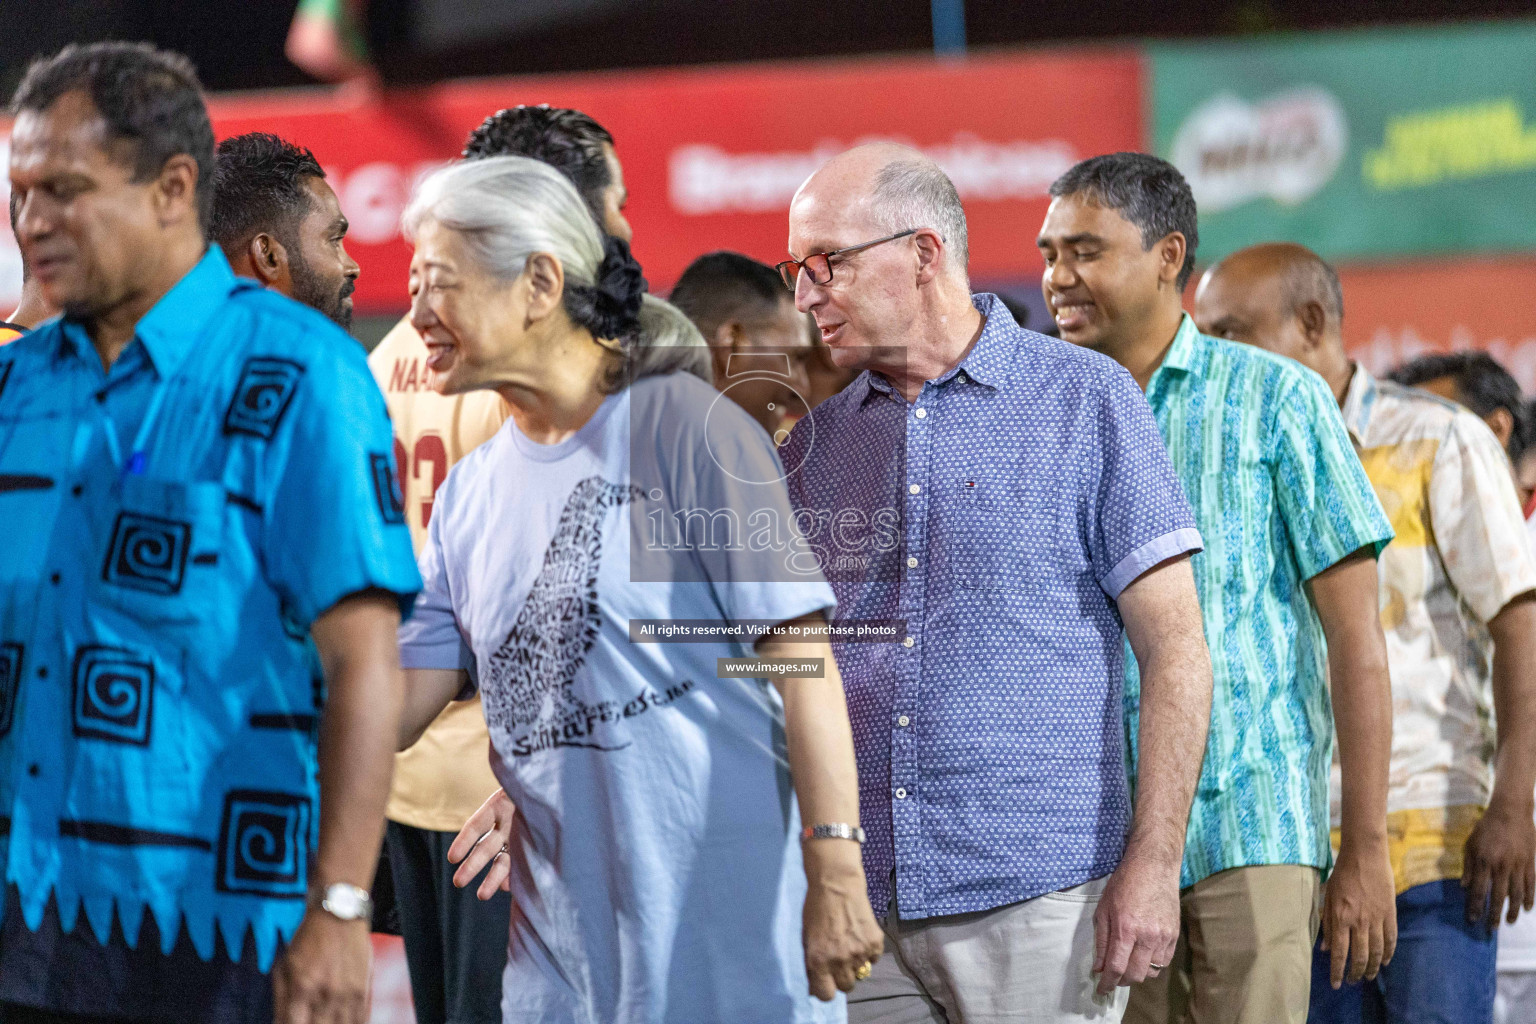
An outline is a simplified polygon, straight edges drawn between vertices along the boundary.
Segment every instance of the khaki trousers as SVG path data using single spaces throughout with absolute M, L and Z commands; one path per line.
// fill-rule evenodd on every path
M 1312 952 L 1320 921 L 1322 886 L 1319 870 L 1297 864 L 1232 868 L 1201 881 L 1181 893 L 1181 934 L 1173 961 L 1158 977 L 1133 987 L 1125 1024 L 1306 1024 L 1309 998 Z
M 894 910 L 882 921 L 887 948 L 868 979 L 858 984 L 848 998 L 848 1024 L 1076 1024 L 1083 1021 L 1119 1022 L 1128 992 L 1122 987 L 1106 998 L 1095 994 L 1096 978 L 1091 975 L 1093 956 L 1093 917 L 1106 882 L 1106 877 L 1072 889 L 982 912 L 900 922 Z

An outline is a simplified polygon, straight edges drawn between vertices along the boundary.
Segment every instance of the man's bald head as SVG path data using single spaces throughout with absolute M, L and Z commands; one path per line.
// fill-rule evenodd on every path
M 792 218 L 796 206 L 834 206 L 846 212 L 846 224 L 873 232 L 871 237 L 919 228 L 932 228 L 943 241 L 949 269 L 964 277 L 968 266 L 968 234 L 962 202 L 952 181 L 932 159 L 914 148 L 894 143 L 878 142 L 857 146 L 831 159 L 803 183 L 792 202 Z
M 830 254 L 815 272 L 799 271 L 793 289 L 798 310 L 811 314 L 834 362 L 843 369 L 874 369 L 900 376 L 908 370 L 901 356 L 889 365 L 879 350 L 904 353 L 914 344 L 944 348 L 946 331 L 974 317 L 967 276 L 967 234 L 963 209 L 953 183 L 931 159 L 914 149 L 888 142 L 858 146 L 830 160 L 804 182 L 794 197 L 789 212 L 789 253 L 799 261 L 816 254 Z
M 1308 248 L 1294 243 L 1265 243 L 1239 250 L 1208 269 L 1200 286 L 1203 290 L 1207 283 L 1224 275 L 1249 284 L 1273 280 L 1277 283 L 1284 313 L 1298 314 L 1307 303 L 1316 303 L 1326 313 L 1335 334 L 1341 329 L 1343 314 L 1343 299 L 1341 283 L 1335 269 Z
M 1293 358 L 1323 375 L 1339 394 L 1347 383 L 1348 367 L 1342 340 L 1343 298 L 1339 278 L 1333 268 L 1309 249 L 1290 243 L 1267 243 L 1243 249 L 1223 259 L 1205 273 L 1196 292 L 1194 317 L 1204 333 L 1250 344 Z

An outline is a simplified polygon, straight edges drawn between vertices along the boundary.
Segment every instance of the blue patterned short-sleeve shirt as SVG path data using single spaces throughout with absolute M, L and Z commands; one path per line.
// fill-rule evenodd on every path
M 106 371 L 81 324 L 56 320 L 0 350 L 0 519 L 6 534 L 0 565 L 0 857 L 6 882 L 17 887 L 26 927 L 36 933 L 51 898 L 65 932 L 88 925 L 102 944 L 117 932 L 135 948 L 146 913 L 153 914 L 166 953 L 183 927 L 203 960 L 214 956 L 216 934 L 233 958 L 251 941 L 263 971 L 302 918 L 318 831 L 317 730 L 324 692 L 309 628 L 315 618 L 348 595 L 377 587 L 409 601 L 420 587 L 394 475 L 388 417 L 360 346 L 316 312 L 234 276 L 218 247 L 214 247 L 139 321 L 134 338 Z
M 782 451 L 799 520 L 837 595 L 839 620 L 905 620 L 905 640 L 835 645 L 855 736 L 870 900 L 879 914 L 889 906 L 894 871 L 898 914 L 909 919 L 986 910 L 1102 877 L 1119 863 L 1130 820 L 1121 702 L 1123 629 L 1115 602 L 1124 587 L 1161 561 L 1200 549 L 1201 539 L 1148 407 L 1131 377 L 1112 360 L 1019 328 L 995 295 L 973 297 L 987 323 L 969 354 L 909 403 L 881 377 L 866 372 L 800 423 Z

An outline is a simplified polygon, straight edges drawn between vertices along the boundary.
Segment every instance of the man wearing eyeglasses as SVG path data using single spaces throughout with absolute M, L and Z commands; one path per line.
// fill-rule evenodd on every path
M 864 372 L 800 422 L 782 451 L 800 524 L 837 594 L 839 620 L 899 620 L 900 642 L 837 645 L 858 754 L 866 877 L 891 950 L 849 997 L 854 1024 L 963 1020 L 1056 1021 L 1120 1019 L 1125 989 L 1168 964 L 1178 935 L 1179 861 L 1208 721 L 1212 675 L 1188 557 L 1203 545 L 1149 410 L 1132 378 L 1113 361 L 1018 327 L 997 297 L 968 291 L 965 217 L 953 185 L 937 166 L 916 151 L 883 144 L 856 148 L 831 161 L 802 186 L 790 208 L 789 259 L 779 268 L 840 366 Z M 1122 628 L 1141 667 L 1143 696 L 1142 783 L 1133 803 L 1125 779 Z

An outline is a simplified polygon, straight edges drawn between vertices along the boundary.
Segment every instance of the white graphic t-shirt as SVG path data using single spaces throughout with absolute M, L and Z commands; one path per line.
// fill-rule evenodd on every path
M 557 445 L 535 444 L 512 421 L 455 467 L 438 493 L 421 562 L 427 586 L 401 633 L 402 662 L 413 668 L 467 668 L 477 681 L 492 739 L 492 770 L 518 807 L 511 877 L 513 911 L 502 1015 L 507 1024 L 838 1022 L 845 1018 L 843 1002 L 823 1004 L 808 995 L 800 932 L 805 883 L 798 840 L 799 818 L 785 760 L 782 705 L 773 686 L 760 679 L 717 678 L 717 659 L 751 655 L 750 640 L 654 643 L 668 625 L 792 619 L 834 606 L 830 586 L 801 560 L 776 454 L 759 426 L 697 378 L 677 374 L 646 378 L 607 400 L 577 434 Z

